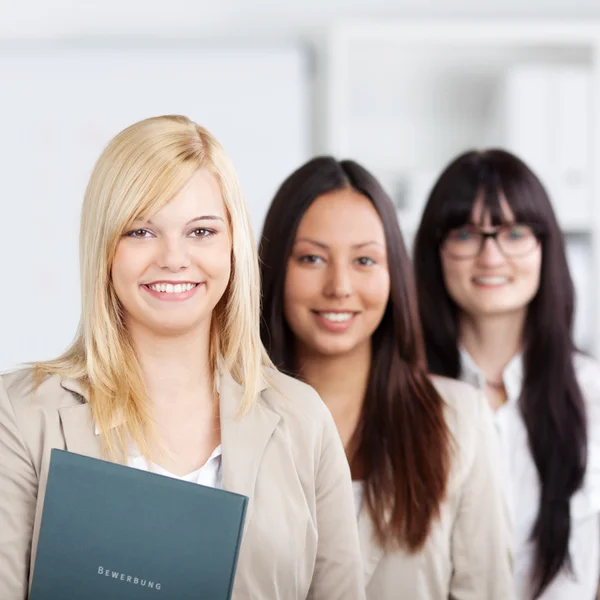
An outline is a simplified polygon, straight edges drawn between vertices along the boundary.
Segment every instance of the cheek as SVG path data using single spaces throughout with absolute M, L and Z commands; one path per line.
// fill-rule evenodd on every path
M 381 312 L 384 311 L 388 303 L 390 291 L 390 285 L 389 272 L 386 270 L 382 270 L 373 277 L 368 278 L 368 280 L 364 282 L 362 295 L 368 306 Z
M 111 276 L 113 284 L 118 295 L 123 293 L 132 282 L 137 282 L 143 270 L 143 256 L 138 252 L 132 252 L 125 243 L 120 242 L 117 246 L 111 269 Z
M 287 271 L 284 285 L 283 306 L 283 311 L 285 320 L 296 336 L 302 337 L 302 333 L 307 326 L 307 320 L 310 316 L 308 311 L 317 307 L 321 289 L 320 282 L 320 278 L 318 272 L 300 268 L 296 265 L 289 265 Z
M 471 260 L 452 260 L 441 254 L 441 265 L 444 278 L 447 283 L 454 279 L 467 276 L 471 269 Z
M 541 268 L 542 260 L 541 251 L 539 251 L 521 263 L 520 272 L 521 277 L 525 279 L 536 291 L 539 286 L 541 274 Z
M 193 264 L 203 273 L 209 277 L 216 279 L 226 278 L 229 279 L 231 274 L 231 245 L 224 240 L 222 243 L 213 245 L 209 248 L 193 248 L 191 252 Z
M 318 277 L 317 273 L 308 271 L 307 269 L 298 268 L 298 266 L 290 263 L 287 268 L 284 286 L 284 306 L 292 310 L 301 304 L 304 304 L 314 298 L 319 289 Z
M 456 301 L 457 300 L 456 296 L 460 294 L 461 289 L 463 289 L 465 280 L 469 280 L 471 272 L 471 261 L 457 261 L 448 259 L 443 255 L 441 255 L 441 259 L 442 273 L 445 286 L 451 298 Z
M 231 277 L 232 266 L 231 263 L 231 255 L 228 253 L 224 253 L 217 258 L 211 260 L 210 267 L 207 268 L 208 274 L 216 278 L 229 280 Z

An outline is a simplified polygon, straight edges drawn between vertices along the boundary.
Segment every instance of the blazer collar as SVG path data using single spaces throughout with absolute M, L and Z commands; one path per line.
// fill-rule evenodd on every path
M 81 380 L 63 377 L 61 380 L 61 387 L 67 390 L 75 393 L 81 397 L 84 402 L 88 402 L 89 398 L 89 386 Z M 220 366 L 217 376 L 217 390 L 220 391 L 222 377 L 236 384 L 228 370 Z M 260 379 L 259 392 L 263 392 L 267 388 L 271 387 L 263 372 Z M 238 384 L 238 389 L 243 389 Z
M 62 388 L 77 395 L 82 403 L 77 405 L 58 408 L 67 450 L 76 453 L 96 458 L 102 458 L 102 450 L 100 440 L 94 433 L 94 423 L 88 402 L 89 394 L 89 389 L 83 381 L 76 379 L 62 378 L 60 383 Z
M 249 497 L 246 520 L 247 525 L 253 506 L 253 500 L 256 481 L 265 450 L 280 420 L 280 416 L 261 401 L 262 393 L 270 386 L 263 377 L 259 390 L 260 395 L 253 407 L 244 415 L 240 416 L 240 408 L 244 390 L 227 371 L 222 371 L 220 377 L 220 412 L 222 459 L 222 488 Z M 63 407 L 59 411 L 67 448 L 69 451 L 101 459 L 101 447 L 100 438 L 95 435 L 95 427 L 88 402 L 89 390 L 83 381 L 66 378 L 60 381 L 63 388 L 78 395 L 82 400 L 81 404 L 70 407 Z
M 63 389 L 67 390 L 76 394 L 81 397 L 81 398 L 87 404 L 89 397 L 89 388 L 83 381 L 79 379 L 74 379 L 62 377 L 60 384 Z
M 280 416 L 262 401 L 262 393 L 269 387 L 264 379 L 260 387 L 261 395 L 249 411 L 241 417 L 239 413 L 244 390 L 242 386 L 235 381 L 227 371 L 221 376 L 220 410 L 222 457 L 222 483 L 224 489 L 247 496 L 249 501 L 246 513 L 246 528 L 253 509 L 253 502 L 256 480 L 265 450 L 280 420 Z
M 88 403 L 89 399 L 89 386 L 82 380 L 63 377 L 60 383 L 61 387 L 66 390 L 74 393 L 78 395 L 84 403 Z M 243 394 L 243 388 L 236 383 L 229 372 L 220 365 L 219 371 L 216 375 L 216 384 L 217 392 L 221 395 L 221 383 L 223 379 L 234 384 L 240 391 L 240 395 L 236 400 L 241 402 L 241 394 Z M 271 386 L 263 372 L 260 378 L 259 387 L 259 394 Z M 112 426 L 113 427 L 119 424 L 117 420 Z M 221 398 L 221 409 L 223 405 Z M 234 389 L 234 394 L 236 393 Z

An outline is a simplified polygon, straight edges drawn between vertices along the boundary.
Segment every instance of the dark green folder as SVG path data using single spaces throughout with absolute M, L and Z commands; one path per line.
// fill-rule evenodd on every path
M 231 598 L 248 497 L 159 475 L 59 450 L 52 451 L 30 600 L 135 600 L 139 599 L 174 600 L 225 600 Z

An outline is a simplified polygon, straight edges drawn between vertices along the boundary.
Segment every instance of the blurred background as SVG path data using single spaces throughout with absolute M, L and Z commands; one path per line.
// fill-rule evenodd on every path
M 324 153 L 359 160 L 380 178 L 397 205 L 400 223 L 409 246 L 431 185 L 448 160 L 466 149 L 499 146 L 515 152 L 533 168 L 547 186 L 566 237 L 570 264 L 577 289 L 576 341 L 582 349 L 600 357 L 600 45 L 600 3 L 596 0 L 389 0 L 222 0 L 212 3 L 188 0 L 105 0 L 95 3 L 60 0 L 0 0 L 0 175 L 2 179 L 0 249 L 5 280 L 0 313 L 0 371 L 26 361 L 49 358 L 64 350 L 74 335 L 80 311 L 77 250 L 79 213 L 85 185 L 96 159 L 112 135 L 137 120 L 158 114 L 181 113 L 208 127 L 222 143 L 237 168 L 249 204 L 257 238 L 270 200 L 282 179 L 311 156 Z

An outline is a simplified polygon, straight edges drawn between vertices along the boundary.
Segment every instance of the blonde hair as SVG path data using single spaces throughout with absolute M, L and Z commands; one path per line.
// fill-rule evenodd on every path
M 105 451 L 124 460 L 129 436 L 147 457 L 154 430 L 142 373 L 130 338 L 123 322 L 121 308 L 111 281 L 111 268 L 117 244 L 124 231 L 138 218 L 148 218 L 171 200 L 198 169 L 207 168 L 218 181 L 228 216 L 232 239 L 232 273 L 226 292 L 215 309 L 211 325 L 210 358 L 214 372 L 218 361 L 244 389 L 240 414 L 247 412 L 256 400 L 265 365 L 271 365 L 260 340 L 260 291 L 257 252 L 246 206 L 234 168 L 220 144 L 206 129 L 182 116 L 161 116 L 140 121 L 125 129 L 110 141 L 95 165 L 85 193 L 80 230 L 80 257 L 82 312 L 76 337 L 70 348 L 58 359 L 34 364 L 37 382 L 52 374 L 80 380 L 89 390 L 89 402 L 94 420 L 102 435 Z

